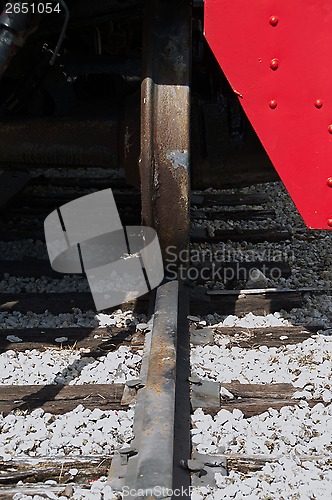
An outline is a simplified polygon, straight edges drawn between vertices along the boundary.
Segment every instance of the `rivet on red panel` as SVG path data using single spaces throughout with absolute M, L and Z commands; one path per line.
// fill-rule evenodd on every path
M 319 109 L 323 106 L 323 103 L 321 99 L 317 99 L 315 102 L 315 107 Z
M 269 102 L 269 106 L 271 109 L 275 109 L 277 106 L 277 101 L 275 100 L 270 100 Z
M 332 219 L 328 219 L 327 221 L 327 225 L 330 227 L 332 227 Z
M 271 60 L 270 64 L 270 68 L 273 70 L 277 70 L 279 66 L 279 60 L 275 58 Z
M 332 187 L 332 177 L 329 177 L 327 180 L 327 185 L 330 187 Z
M 331 135 L 332 134 L 332 124 L 328 126 L 328 131 Z
M 279 21 L 278 17 L 276 16 L 271 16 L 269 21 L 271 25 L 271 26 L 276 27 Z

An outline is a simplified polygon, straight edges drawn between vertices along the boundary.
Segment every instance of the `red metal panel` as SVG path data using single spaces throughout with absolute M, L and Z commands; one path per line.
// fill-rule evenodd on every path
M 205 35 L 209 44 L 268 154 L 306 223 L 311 228 L 332 229 L 332 62 L 332 4 L 330 0 L 287 0 L 205 0 Z

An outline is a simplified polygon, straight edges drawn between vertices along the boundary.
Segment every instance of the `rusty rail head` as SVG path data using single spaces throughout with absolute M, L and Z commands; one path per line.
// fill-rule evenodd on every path
M 172 281 L 160 286 L 157 290 L 152 330 L 148 336 L 145 347 L 141 372 L 141 377 L 144 387 L 138 391 L 135 411 L 134 432 L 135 438 L 131 445 L 138 454 L 128 458 L 128 464 L 124 487 L 134 491 L 139 491 L 153 492 L 171 490 L 173 486 L 173 459 L 176 375 L 178 315 L 178 281 Z

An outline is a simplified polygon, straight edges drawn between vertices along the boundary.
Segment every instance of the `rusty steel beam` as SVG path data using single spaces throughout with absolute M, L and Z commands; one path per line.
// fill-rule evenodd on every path
M 67 167 L 71 166 L 100 167 L 108 167 L 117 168 L 119 164 L 119 151 L 122 147 L 118 140 L 118 122 L 116 118 L 99 119 L 46 118 L 31 120 L 12 120 L 5 122 L 0 122 L 0 165 L 3 170 L 8 164 L 32 164 L 39 167 L 48 166 Z
M 191 44 L 191 9 L 189 0 L 147 0 L 146 5 L 146 22 L 144 32 L 144 51 L 143 78 L 141 90 L 141 142 L 140 169 L 142 200 L 142 218 L 144 224 L 155 228 L 158 234 L 164 258 L 168 247 L 175 247 L 178 253 L 189 246 L 189 136 L 190 114 L 189 92 Z
M 156 487 L 171 490 L 173 483 L 173 463 L 175 407 L 177 343 L 178 317 L 178 284 L 175 280 L 160 286 L 157 290 L 154 315 L 150 342 L 147 347 L 148 351 L 146 366 L 142 366 L 141 377 L 144 387 L 138 392 L 134 426 L 135 439 L 131 444 L 136 450 L 138 454 L 128 461 L 128 472 L 126 476 L 127 485 L 137 490 L 153 491 Z
M 134 380 L 130 385 L 138 389 L 136 399 L 134 424 L 133 428 L 134 436 L 129 448 L 120 449 L 112 462 L 109 479 L 112 488 L 130 492 L 127 498 L 161 498 L 170 500 L 175 489 L 188 491 L 190 482 L 190 473 L 181 466 L 190 458 L 190 389 L 188 379 L 190 374 L 189 351 L 189 328 L 187 316 L 189 311 L 189 293 L 178 281 L 171 281 L 159 286 L 156 292 L 154 313 L 149 323 L 149 328 L 145 336 L 144 352 L 139 380 Z

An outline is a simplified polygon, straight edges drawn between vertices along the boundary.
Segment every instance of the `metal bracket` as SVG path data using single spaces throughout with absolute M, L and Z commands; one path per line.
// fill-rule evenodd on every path
M 126 385 L 125 384 L 121 401 L 121 405 L 126 406 L 134 403 L 134 400 L 135 402 L 137 392 L 135 388 L 131 388 Z
M 215 474 L 218 473 L 224 476 L 228 475 L 227 466 L 227 461 L 225 457 L 219 457 L 215 455 L 201 454 L 197 452 L 194 452 L 193 459 L 188 461 L 186 465 L 188 469 L 192 472 L 192 486 L 197 487 L 207 486 L 216 487 Z
M 129 456 L 132 456 L 135 452 L 134 448 L 130 449 L 118 450 L 112 459 L 111 465 L 108 476 L 108 483 L 112 488 L 113 490 L 117 491 L 121 491 L 123 487 L 127 471 L 128 460 Z
M 143 382 L 141 379 L 131 379 L 126 382 L 126 386 L 128 386 L 130 388 L 138 389 L 143 388 L 145 384 Z
M 193 409 L 202 408 L 220 408 L 220 384 L 217 382 L 206 380 L 202 380 L 192 375 L 189 380 L 192 385 L 192 394 L 191 401 Z
M 213 328 L 208 327 L 202 329 L 192 330 L 190 340 L 193 345 L 206 345 L 212 343 L 213 343 L 214 337 L 214 332 Z

